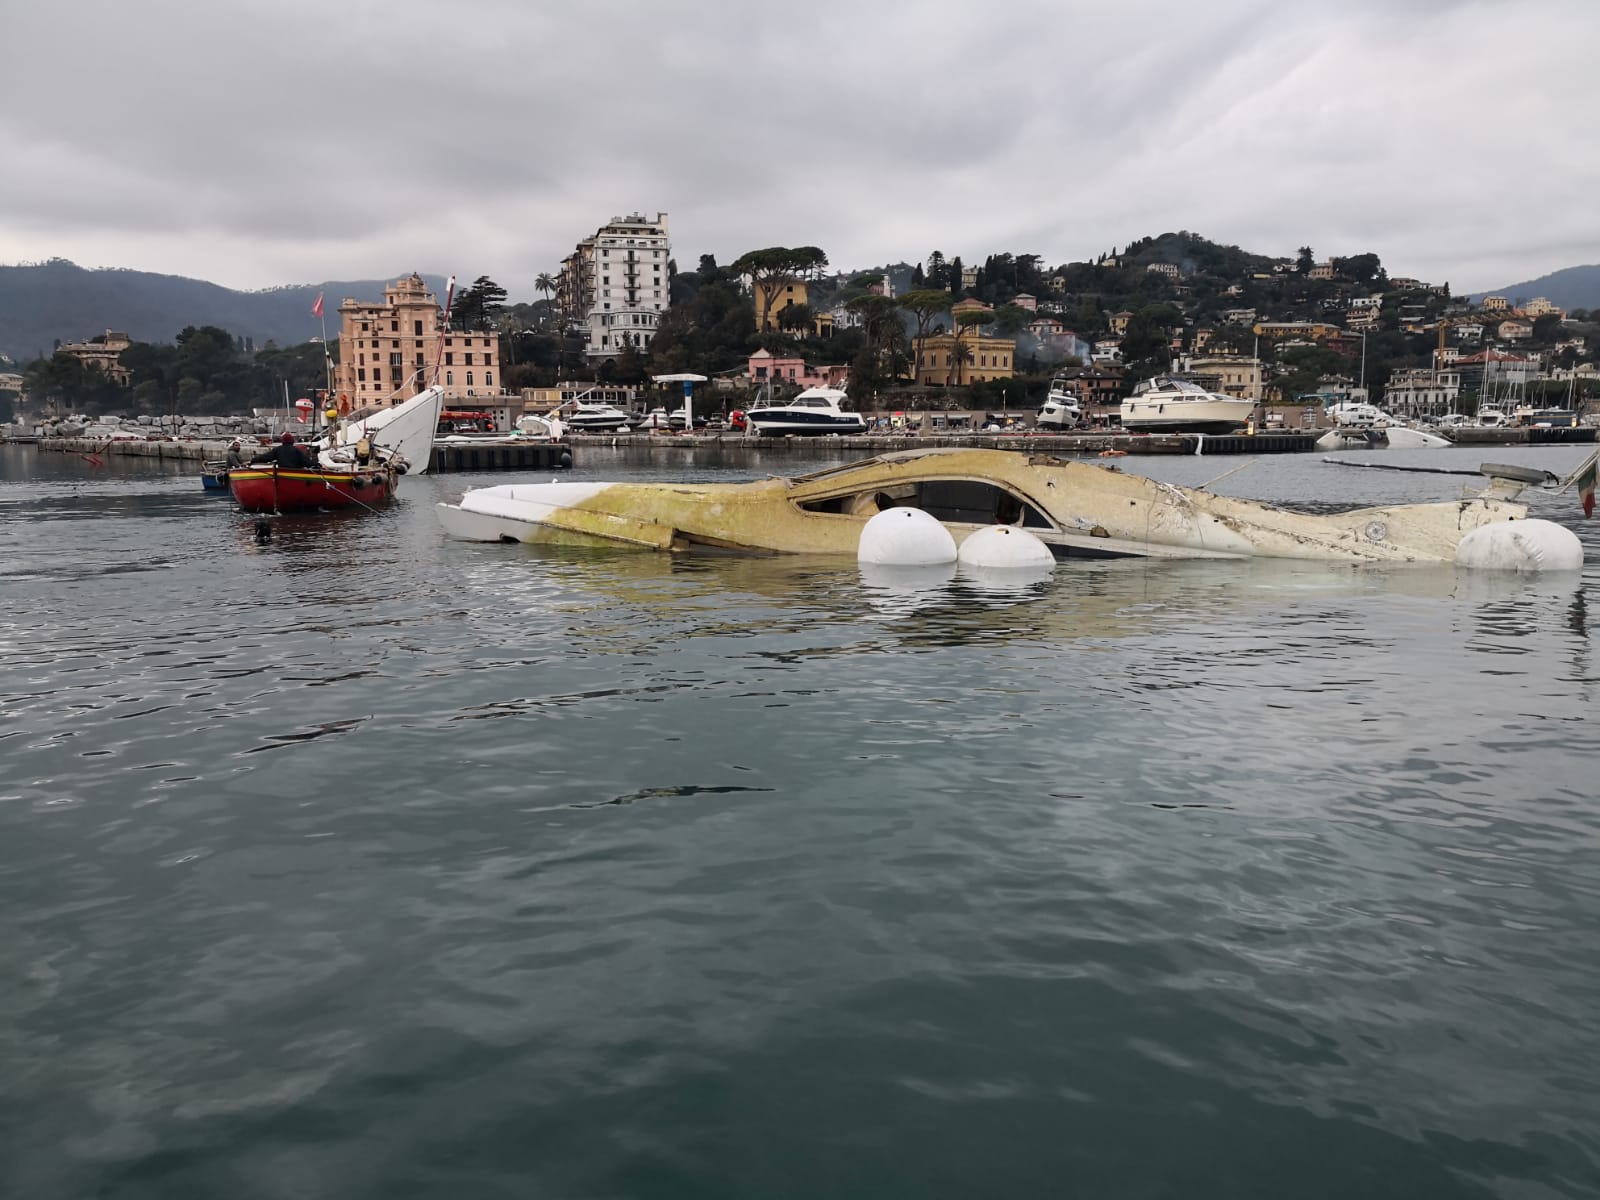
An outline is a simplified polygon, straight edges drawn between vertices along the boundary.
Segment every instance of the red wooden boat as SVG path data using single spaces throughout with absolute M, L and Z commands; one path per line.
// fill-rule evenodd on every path
M 299 512 L 340 509 L 355 506 L 375 507 L 389 501 L 395 490 L 398 474 L 392 466 L 374 462 L 366 466 L 321 466 L 309 468 L 283 468 L 269 464 L 233 468 L 228 473 L 228 488 L 238 504 L 248 512 Z

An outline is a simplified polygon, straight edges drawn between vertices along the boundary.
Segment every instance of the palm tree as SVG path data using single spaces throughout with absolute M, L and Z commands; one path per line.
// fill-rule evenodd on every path
M 544 292 L 547 302 L 557 289 L 556 281 L 550 273 L 542 272 L 537 277 L 535 281 L 536 291 Z
M 952 364 L 956 370 L 956 386 L 962 386 L 962 377 L 961 370 L 963 363 L 971 362 L 973 358 L 971 348 L 966 345 L 963 338 L 967 331 L 981 325 L 992 323 L 995 318 L 994 313 L 987 311 L 967 311 L 956 314 L 955 326 L 953 331 Z
M 963 384 L 962 368 L 964 364 L 971 362 L 973 357 L 972 350 L 961 339 L 961 332 L 957 331 L 952 345 L 950 355 L 952 365 L 955 370 L 955 386 L 960 388 Z

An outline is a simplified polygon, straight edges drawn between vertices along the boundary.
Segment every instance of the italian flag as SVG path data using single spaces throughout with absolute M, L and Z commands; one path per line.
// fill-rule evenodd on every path
M 1580 501 L 1586 518 L 1592 517 L 1595 505 L 1595 494 L 1597 478 L 1597 468 L 1600 468 L 1600 450 L 1597 450 L 1562 483 L 1562 489 L 1576 482 Z

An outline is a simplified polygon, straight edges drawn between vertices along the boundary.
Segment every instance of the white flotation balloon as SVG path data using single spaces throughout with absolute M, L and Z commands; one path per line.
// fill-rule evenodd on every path
M 1458 544 L 1455 559 L 1457 565 L 1478 569 L 1527 572 L 1580 570 L 1583 564 L 1583 546 L 1577 535 L 1562 525 L 1542 519 L 1528 519 L 1486 525 L 1470 532 Z
M 924 566 L 954 563 L 957 558 L 956 543 L 949 531 L 927 512 L 911 507 L 897 507 L 882 511 L 871 518 L 862 530 L 858 544 L 858 559 L 861 563 L 891 566 Z
M 959 547 L 958 560 L 963 566 L 991 570 L 1019 570 L 1033 572 L 1053 570 L 1055 560 L 1048 547 L 1035 535 L 1024 530 L 1007 526 L 988 526 L 969 535 Z

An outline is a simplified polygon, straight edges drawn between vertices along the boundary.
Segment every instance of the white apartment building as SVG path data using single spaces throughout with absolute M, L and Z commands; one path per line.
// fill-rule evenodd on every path
M 1436 417 L 1457 411 L 1461 388 L 1460 371 L 1420 369 L 1395 370 L 1383 391 L 1383 407 L 1396 416 L 1408 418 L 1431 416 Z
M 657 213 L 653 219 L 636 213 L 614 218 L 576 246 L 575 252 L 564 260 L 556 294 L 562 316 L 569 326 L 583 326 L 586 338 L 586 354 L 591 362 L 614 358 L 629 344 L 646 353 L 670 301 L 670 276 L 668 266 L 671 250 L 666 213 Z

